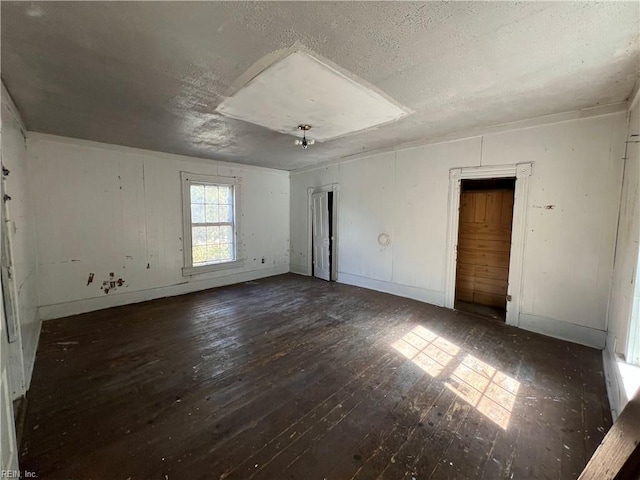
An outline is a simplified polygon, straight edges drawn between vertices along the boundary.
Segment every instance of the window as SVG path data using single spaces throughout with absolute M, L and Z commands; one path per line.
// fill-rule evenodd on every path
M 221 177 L 191 174 L 182 172 L 183 188 L 184 246 L 185 265 L 182 275 L 189 275 L 222 269 L 243 266 L 239 255 L 237 214 L 239 193 L 239 179 L 234 177 Z
M 631 310 L 631 318 L 629 324 L 628 342 L 626 359 L 627 363 L 640 366 L 640 253 L 639 253 L 637 262 L 635 284 Z

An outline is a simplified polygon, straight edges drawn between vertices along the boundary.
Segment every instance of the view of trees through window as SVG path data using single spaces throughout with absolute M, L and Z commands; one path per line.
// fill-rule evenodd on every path
M 192 266 L 198 266 L 226 262 L 235 260 L 234 223 L 234 187 L 230 185 L 191 184 L 190 189 L 192 244 Z

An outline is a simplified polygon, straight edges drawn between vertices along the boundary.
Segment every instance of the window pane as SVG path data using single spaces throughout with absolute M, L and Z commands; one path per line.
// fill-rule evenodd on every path
M 229 205 L 233 203 L 233 187 L 229 186 L 220 186 L 219 189 L 219 203 L 222 204 L 229 204 Z
M 217 205 L 213 204 L 206 204 L 205 206 L 206 212 L 205 216 L 206 218 L 206 222 L 211 223 L 215 223 L 219 222 L 218 218 L 219 218 Z
M 191 184 L 190 189 L 191 224 L 192 246 L 192 266 L 198 266 L 233 261 L 235 257 L 234 190 L 234 185 L 217 185 Z M 231 225 L 213 226 L 196 225 L 205 223 L 228 223 Z
M 231 260 L 232 258 L 232 249 L 230 244 L 222 244 L 218 247 L 220 247 L 220 252 L 221 258 L 227 260 Z
M 195 246 L 192 251 L 193 261 L 194 264 L 206 262 L 206 251 L 207 247 L 205 246 Z
M 220 242 L 223 243 L 233 243 L 233 227 L 229 226 L 221 226 L 220 229 Z
M 206 187 L 205 185 L 205 202 L 208 203 L 213 204 L 218 202 L 218 186 L 207 185 Z
M 220 227 L 214 226 L 211 226 L 207 227 L 207 242 L 205 242 L 209 245 L 213 245 L 219 243 L 220 243 Z
M 233 221 L 232 214 L 232 209 L 230 205 L 219 205 L 218 209 L 219 213 L 219 222 L 231 222 Z
M 204 227 L 192 227 L 192 245 L 195 246 L 206 245 L 207 241 L 207 229 Z
M 192 223 L 201 223 L 205 222 L 205 216 L 204 205 L 202 204 L 192 204 L 191 207 L 192 219 Z
M 207 245 L 207 261 L 210 262 L 216 262 L 220 260 L 219 251 L 219 246 L 217 245 Z
M 204 186 L 202 185 L 191 185 L 190 189 L 191 193 L 191 203 L 204 203 Z

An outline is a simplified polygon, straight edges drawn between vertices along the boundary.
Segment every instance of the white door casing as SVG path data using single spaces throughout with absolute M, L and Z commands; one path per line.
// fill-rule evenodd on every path
M 12 241 L 15 225 L 11 219 L 9 206 L 10 198 L 7 194 L 7 179 L 9 175 L 3 168 L 0 192 L 2 219 L 0 226 L 1 231 L 0 258 L 0 276 L 2 283 L 4 324 L 6 337 L 8 341 L 6 348 L 6 354 L 8 361 L 8 373 L 9 387 L 12 399 L 16 399 L 25 394 L 26 389 L 24 359 L 22 353 L 22 348 L 18 301 L 17 285 L 13 267 L 14 263 Z
M 338 281 L 338 265 L 339 257 L 338 253 L 339 237 L 338 227 L 339 221 L 339 195 L 340 187 L 338 183 L 334 183 L 318 187 L 307 187 L 308 201 L 307 232 L 307 275 L 311 276 L 313 269 L 313 207 L 313 195 L 317 193 L 327 193 L 332 192 L 332 211 L 327 213 L 331 216 L 332 228 L 332 236 L 330 244 L 330 281 Z
M 9 358 L 7 328 L 5 313 L 5 306 L 3 292 L 3 288 L 0 288 L 0 471 L 10 471 L 17 473 L 18 467 L 18 461 L 12 398 L 9 381 Z M 3 248 L 4 239 L 0 235 L 0 248 Z M 3 224 L 5 219 L 2 219 Z
M 8 348 L 4 309 L 4 302 L 1 297 L 2 293 L 0 289 L 0 400 L 0 471 L 18 471 L 18 460 L 12 398 L 11 399 L 8 371 Z
M 17 297 L 13 265 L 13 258 L 11 246 L 10 229 L 14 223 L 8 220 L 6 207 L 3 212 L 2 229 L 2 242 L 0 266 L 5 305 L 7 336 L 9 344 L 17 341 L 19 332 L 18 321 Z
M 533 162 L 516 164 L 461 168 L 450 169 L 449 190 L 449 202 L 446 261 L 445 266 L 445 307 L 454 309 L 458 234 L 461 180 L 466 179 L 516 178 L 515 186 L 512 231 L 510 260 L 509 264 L 508 295 L 506 319 L 506 324 L 518 326 L 521 302 L 523 265 L 524 261 L 526 228 L 526 217 L 529 193 L 529 184 L 532 173 Z
M 330 256 L 329 220 L 328 197 L 328 192 L 320 192 L 312 195 L 312 224 L 313 246 L 313 254 L 314 276 L 321 279 L 329 281 L 331 275 Z

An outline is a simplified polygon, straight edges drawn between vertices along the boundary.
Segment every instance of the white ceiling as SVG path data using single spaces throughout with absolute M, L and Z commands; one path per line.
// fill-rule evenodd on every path
M 292 170 L 338 157 L 490 125 L 627 100 L 640 73 L 640 2 L 629 2 L 255 2 L 1 2 L 1 74 L 30 130 L 155 150 Z M 317 144 L 305 151 L 293 145 L 291 136 L 222 115 L 215 109 L 246 81 L 258 64 L 299 43 L 414 112 L 396 122 Z
M 397 120 L 409 112 L 385 97 L 362 84 L 361 80 L 343 74 L 305 51 L 295 50 L 274 62 L 238 90 L 219 104 L 215 111 L 229 117 L 250 122 L 281 133 L 299 136 L 297 126 L 303 124 L 313 126 L 306 136 L 310 139 L 325 141 Z

